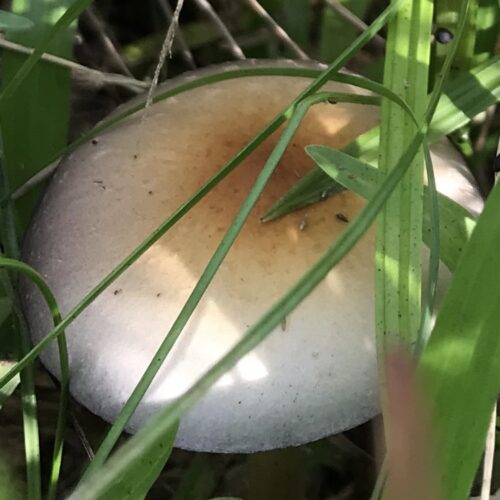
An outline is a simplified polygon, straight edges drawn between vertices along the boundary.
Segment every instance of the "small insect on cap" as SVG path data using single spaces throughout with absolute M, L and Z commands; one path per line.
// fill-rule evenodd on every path
M 66 313 L 90 290 L 313 81 L 308 77 L 284 76 L 242 76 L 185 91 L 152 106 L 144 123 L 137 112 L 66 158 L 50 184 L 24 243 L 24 258 L 44 275 Z M 374 238 L 371 230 L 264 342 L 229 370 L 183 418 L 175 445 L 187 449 L 222 452 L 247 452 L 297 445 L 351 428 L 374 416 L 379 408 L 374 329 Z M 224 355 L 271 306 L 310 268 L 356 216 L 365 203 L 357 195 L 346 191 L 270 223 L 259 222 L 264 213 L 313 166 L 303 147 L 315 143 L 341 148 L 378 123 L 377 107 L 325 102 L 310 110 L 220 269 L 127 427 L 132 433 L 144 425 L 150 415 L 176 399 Z M 71 392 L 75 398 L 109 422 L 114 420 L 162 342 L 267 159 L 280 133 L 269 138 L 134 264 L 67 328 L 71 370 Z M 25 284 L 24 305 L 35 343 L 51 329 L 51 317 L 36 289 Z M 290 62 L 245 63 L 214 68 L 172 80 L 161 90 L 177 88 L 201 75 L 252 67 L 312 68 Z M 58 352 L 53 346 L 41 358 L 50 371 L 59 375 Z M 459 201 L 463 187 L 479 195 L 464 172 L 454 194 Z M 355 88 L 330 82 L 325 89 L 358 92 Z

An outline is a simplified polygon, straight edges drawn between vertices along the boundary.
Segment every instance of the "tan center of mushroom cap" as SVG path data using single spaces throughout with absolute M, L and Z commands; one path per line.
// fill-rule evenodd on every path
M 229 80 L 191 90 L 153 105 L 143 128 L 137 114 L 99 138 L 97 144 L 88 143 L 68 158 L 53 179 L 25 242 L 25 258 L 46 277 L 65 313 L 117 264 L 311 82 L 308 78 L 255 76 Z M 373 416 L 378 408 L 374 330 L 373 235 L 369 233 L 272 335 L 224 376 L 183 419 L 176 444 L 187 449 L 228 452 L 246 452 L 300 444 L 355 426 Z M 302 149 L 311 142 L 340 148 L 377 123 L 377 108 L 342 104 L 319 104 L 309 112 L 243 230 L 128 427 L 133 432 L 155 411 L 181 394 L 241 338 L 248 328 L 312 265 L 357 214 L 364 202 L 354 194 L 345 192 L 272 223 L 262 224 L 258 219 L 313 165 Z M 78 400 L 108 421 L 113 421 L 161 343 L 277 140 L 275 134 L 153 247 L 79 317 L 67 331 L 71 365 L 71 391 Z M 24 302 L 35 342 L 51 329 L 51 319 L 37 291 L 27 287 Z M 55 347 L 44 354 L 43 361 L 52 372 L 59 373 Z M 330 82 L 325 89 L 351 91 L 355 89 Z

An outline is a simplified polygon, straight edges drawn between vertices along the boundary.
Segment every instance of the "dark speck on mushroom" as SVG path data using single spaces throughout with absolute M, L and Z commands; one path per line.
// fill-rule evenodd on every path
M 115 289 L 113 293 L 115 296 L 120 294 L 122 291 L 121 287 L 120 289 Z
M 342 213 L 337 213 L 336 216 L 337 219 L 342 222 L 347 223 L 349 222 L 348 218 Z

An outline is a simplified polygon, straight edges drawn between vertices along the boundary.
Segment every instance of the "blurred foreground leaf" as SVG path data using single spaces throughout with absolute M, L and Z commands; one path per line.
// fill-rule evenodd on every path
M 144 498 L 165 465 L 169 457 L 177 431 L 177 425 L 173 425 L 167 433 L 162 434 L 162 437 L 146 448 L 137 448 L 134 457 L 127 457 L 124 464 L 124 457 L 119 454 L 111 457 L 105 467 L 96 475 L 92 475 L 85 481 L 79 484 L 76 489 L 68 499 L 73 500 L 107 500 L 111 499 L 134 500 Z
M 33 22 L 29 19 L 25 17 L 18 15 L 2 10 L 0 10 L 0 30 L 5 31 L 9 30 L 10 31 L 24 30 L 29 29 L 33 27 Z
M 419 373 L 431 411 L 436 459 L 441 489 L 442 500 L 465 500 L 469 493 L 481 456 L 491 412 L 500 390 L 500 282 L 498 278 L 498 249 L 500 245 L 500 185 L 496 185 L 488 200 L 454 276 L 454 279 L 441 307 L 433 333 L 421 359 Z

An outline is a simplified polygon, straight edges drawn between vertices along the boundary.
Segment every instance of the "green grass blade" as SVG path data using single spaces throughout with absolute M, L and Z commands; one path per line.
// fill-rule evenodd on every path
M 303 49 L 307 52 L 309 43 L 309 32 L 311 17 L 311 10 L 308 0 L 294 0 L 293 8 L 289 7 L 287 0 L 281 0 L 281 9 L 283 13 L 283 27 L 292 39 Z
M 71 5 L 46 34 L 36 47 L 33 53 L 26 61 L 14 77 L 10 80 L 9 84 L 5 87 L 0 95 L 0 110 L 2 110 L 6 100 L 17 90 L 19 86 L 30 73 L 39 61 L 43 53 L 46 52 L 50 44 L 55 37 L 66 29 L 94 0 L 76 0 Z
M 153 99 L 155 103 L 186 91 L 229 79 L 257 76 L 284 76 L 297 77 L 301 76 L 315 79 L 321 76 L 322 71 L 312 68 L 284 68 L 279 66 L 271 67 L 250 67 L 243 69 L 228 69 L 218 73 L 200 77 L 195 80 L 190 81 L 158 93 Z M 144 106 L 146 100 L 141 100 L 134 105 L 119 113 L 113 115 L 99 124 L 90 131 L 54 155 L 47 163 L 43 170 L 28 180 L 25 185 L 12 194 L 10 198 L 16 200 L 24 196 L 49 177 L 55 169 L 59 160 L 74 151 L 81 145 L 89 141 L 98 135 L 104 132 L 132 114 L 141 110 Z M 365 78 L 353 75 L 329 71 L 326 80 L 349 84 L 368 90 L 371 90 L 378 94 L 387 93 L 382 85 Z M 268 137 L 274 129 L 274 122 L 262 131 L 263 135 L 251 142 L 247 147 L 252 147 L 263 137 Z M 285 109 L 276 119 L 283 120 L 286 113 Z M 407 106 L 401 98 L 394 96 L 402 106 Z M 3 196 L 0 200 L 0 206 L 6 203 L 7 197 Z M 295 101 L 296 102 L 310 93 L 306 93 L 298 97 Z
M 170 455 L 177 431 L 177 424 L 175 423 L 156 440 L 148 444 L 147 448 L 143 449 L 143 453 L 136 453 L 133 457 L 129 456 L 126 463 L 121 462 L 119 472 L 113 467 L 115 463 L 114 457 L 110 459 L 109 466 L 100 471 L 98 480 L 90 481 L 77 486 L 76 490 L 70 495 L 69 500 L 107 500 L 111 499 L 128 500 L 135 500 L 144 498 L 165 465 Z
M 474 63 L 474 53 L 476 42 L 476 24 L 478 9 L 478 0 L 471 0 L 469 3 L 469 13 L 463 35 L 459 44 L 453 65 L 450 72 L 450 78 L 453 79 L 462 71 L 466 71 L 470 69 Z M 440 0 L 436 5 L 436 25 L 437 29 L 446 30 L 454 36 L 457 34 L 460 7 L 464 0 L 459 1 L 455 0 Z M 438 43 L 434 43 L 433 65 L 435 73 L 439 72 L 451 47 L 450 43 Z
M 100 470 L 106 470 L 106 477 L 97 475 L 88 477 L 78 486 L 84 491 L 92 482 L 112 482 L 115 477 L 120 477 L 127 468 L 130 461 L 139 456 L 147 456 L 149 447 L 153 446 L 182 416 L 222 375 L 267 337 L 272 330 L 281 324 L 282 318 L 287 316 L 325 277 L 328 273 L 352 248 L 370 226 L 386 201 L 408 168 L 408 158 L 413 158 L 421 146 L 424 136 L 418 135 L 399 160 L 397 166 L 390 174 L 374 196 L 340 236 L 335 243 L 301 279 L 256 323 L 238 343 L 181 396 L 166 408 L 158 412 L 147 425 L 128 441 Z
M 10 299 L 6 297 L 1 297 L 0 300 L 0 325 L 8 318 L 12 311 L 12 303 Z
M 500 7 L 497 0 L 479 0 L 476 24 L 476 37 L 475 54 L 474 59 L 476 64 L 487 60 L 495 54 L 496 45 L 498 36 L 498 28 L 500 20 Z
M 332 8 L 324 3 L 322 13 L 320 42 L 319 57 L 321 61 L 329 61 L 337 57 L 341 50 L 345 49 L 355 38 L 360 30 L 351 25 Z M 339 0 L 342 6 L 346 8 L 358 17 L 363 18 L 371 4 L 371 0 Z
M 440 100 L 431 124 L 429 135 L 430 142 L 459 128 L 469 122 L 471 118 L 499 101 L 500 95 L 500 55 L 475 68 L 471 72 L 465 73 L 448 84 Z M 324 196 L 337 191 L 339 187 L 332 183 L 330 178 L 318 168 L 308 173 L 300 180 L 264 215 L 263 220 L 268 221 L 284 215 L 292 211 L 320 201 Z M 379 136 L 379 129 L 376 128 L 359 137 L 355 142 L 348 146 L 343 151 L 370 163 L 376 166 L 378 158 Z
M 212 492 L 217 481 L 215 475 L 210 454 L 197 453 L 191 461 L 172 497 L 171 500 L 206 500 Z
M 172 227 L 214 187 L 232 171 L 284 122 L 299 101 L 309 96 L 324 84 L 343 64 L 348 55 L 338 60 L 324 71 L 319 73 L 315 81 L 281 113 L 258 134 L 238 153 L 168 218 L 128 256 L 83 298 L 63 319 L 59 325 L 50 332 L 6 374 L 0 378 L 0 388 L 35 359 L 52 341 L 56 339 L 67 326 L 77 317 L 111 284 L 127 269 L 149 248 L 157 241 Z M 401 2 L 395 2 L 385 10 L 382 13 L 359 39 L 364 43 L 379 30 L 390 17 L 396 12 Z M 355 80 L 342 74 L 342 80 L 352 84 Z M 3 195 L 4 204 L 11 198 Z M 359 40 L 355 48 L 358 48 L 361 42 Z
M 97 472 L 111 452 L 126 424 L 133 414 L 163 363 L 173 347 L 200 301 L 234 242 L 277 166 L 307 111 L 312 105 L 329 100 L 356 102 L 366 104 L 374 104 L 374 98 L 370 96 L 363 96 L 327 92 L 316 94 L 305 99 L 298 104 L 280 138 L 262 169 L 253 186 L 234 218 L 227 231 L 180 312 L 151 361 L 137 385 L 117 417 L 113 425 L 97 451 L 83 478 L 91 477 Z
M 464 254 L 442 306 L 432 335 L 420 361 L 419 372 L 426 391 L 425 395 L 431 411 L 439 476 L 442 500 L 465 500 L 468 496 L 474 475 L 480 460 L 491 412 L 500 389 L 500 338 L 497 333 L 500 322 L 500 288 L 496 271 L 497 251 L 500 244 L 500 220 L 497 215 L 500 208 L 500 186 L 497 184 L 486 205 Z
M 60 399 L 55 437 L 51 476 L 50 475 L 49 491 L 47 496 L 48 500 L 55 499 L 61 464 L 65 429 L 66 417 L 69 394 L 69 366 L 67 345 L 64 333 L 58 339 L 58 345 L 60 361 L 61 379 Z M 41 275 L 32 268 L 24 263 L 18 260 L 0 257 L 0 268 L 14 271 L 25 276 L 33 282 L 38 288 L 42 294 L 51 314 L 54 326 L 57 326 L 61 321 L 61 314 L 55 298 L 50 288 Z
M 12 500 L 26 500 L 26 493 L 23 486 L 16 477 L 11 462 L 10 457 L 3 449 L 0 453 L 0 498 Z
M 41 61 L 0 106 L 0 120 L 6 166 L 11 187 L 17 188 L 33 175 L 39 171 L 52 156 L 67 144 L 70 104 L 70 70 Z M 33 29 L 8 33 L 8 40 L 31 47 L 36 47 L 52 29 L 59 12 L 69 4 L 71 0 L 60 0 L 50 3 L 37 0 L 13 0 L 12 10 L 29 18 L 34 26 Z M 7 51 L 2 54 L 2 89 L 8 89 L 27 60 L 27 55 Z M 71 56 L 74 36 L 74 28 L 60 31 L 47 48 L 56 54 L 67 58 Z M 40 193 L 36 191 L 15 206 L 21 232 L 27 225 Z
M 428 187 L 424 186 L 423 192 L 424 196 L 423 204 L 424 216 L 422 223 L 424 234 L 428 236 L 427 244 L 430 250 L 428 273 L 427 288 L 424 295 L 426 299 L 423 304 L 420 323 L 415 350 L 416 355 L 419 356 L 429 338 L 432 327 L 432 318 L 435 307 L 435 302 L 437 290 L 437 285 L 440 262 L 441 246 L 441 215 L 439 205 L 439 194 L 437 190 L 436 182 L 430 149 L 426 139 L 423 144 L 424 159 L 428 181 Z M 426 224 L 425 217 L 428 213 L 428 223 Z
M 325 173 L 341 185 L 368 200 L 372 198 L 383 179 L 383 174 L 376 168 L 365 162 L 334 149 L 323 146 L 310 145 L 306 148 L 306 152 Z M 441 237 L 441 259 L 453 273 L 456 268 L 459 260 L 475 226 L 476 222 L 472 215 L 464 208 L 442 194 L 438 194 L 438 198 L 440 218 L 439 225 Z M 429 208 L 429 189 L 424 186 L 424 213 L 422 238 L 426 244 L 430 244 L 432 223 Z
M 378 355 L 382 356 L 386 342 L 399 339 L 411 344 L 417 340 L 421 317 L 421 247 L 423 208 L 422 202 L 423 186 L 423 153 L 420 152 L 409 167 L 408 172 L 383 209 L 377 223 L 376 262 L 376 324 Z M 427 101 L 428 74 L 433 6 L 432 0 L 408 0 L 389 24 L 385 63 L 384 82 L 392 91 L 402 96 L 416 112 L 418 120 L 422 120 Z M 417 128 L 394 102 L 383 101 L 381 111 L 379 170 L 384 176 L 393 168 L 397 159 L 415 136 Z
M 0 30 L 5 31 L 19 31 L 31 29 L 34 26 L 32 21 L 28 18 L 24 16 L 17 15 L 7 11 L 0 10 Z
M 24 440 L 24 448 L 26 463 L 26 472 L 27 478 L 26 493 L 28 500 L 41 500 L 41 480 L 39 430 L 37 416 L 37 402 L 35 390 L 34 370 L 33 366 L 26 366 L 20 373 L 20 384 L 22 400 Z M 14 306 L 14 318 L 16 322 L 18 336 L 17 341 L 17 356 L 21 357 L 27 354 L 31 347 L 28 328 L 18 304 L 15 292 L 10 276 L 0 271 L 1 286 Z M 2 244 L 6 255 L 17 258 L 19 254 L 12 203 L 8 203 L 0 209 L 0 227 Z M 8 180 L 1 156 L 1 141 L 0 144 L 0 193 L 9 193 L 9 188 Z

